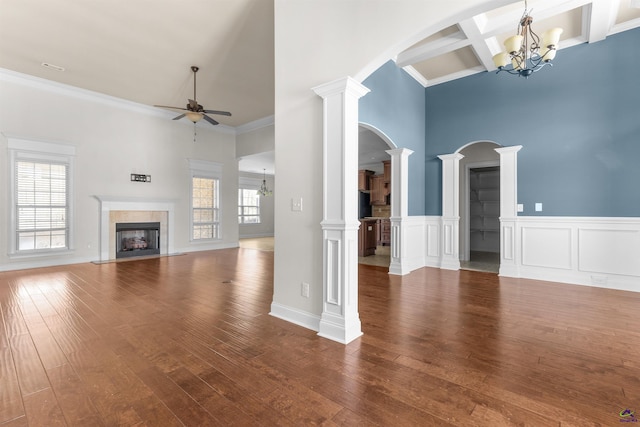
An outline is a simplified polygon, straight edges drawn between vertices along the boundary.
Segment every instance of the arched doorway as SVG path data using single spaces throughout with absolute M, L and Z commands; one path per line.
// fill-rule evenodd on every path
M 359 206 L 359 218 L 360 223 L 359 238 L 359 253 L 358 260 L 359 264 L 389 267 L 391 250 L 390 227 L 391 207 L 391 160 L 390 149 L 396 149 L 395 145 L 388 136 L 372 125 L 360 122 L 358 136 Z
M 515 264 L 515 225 L 517 214 L 517 153 L 523 146 L 510 146 L 512 147 L 493 148 L 499 155 L 500 176 L 499 181 L 499 199 L 500 213 L 499 218 L 500 266 L 499 273 L 509 272 L 505 275 L 514 275 L 513 270 L 517 268 Z M 460 151 L 467 146 L 459 148 L 455 153 L 438 156 L 442 161 L 442 239 L 441 268 L 456 270 L 460 269 L 460 161 L 465 157 Z

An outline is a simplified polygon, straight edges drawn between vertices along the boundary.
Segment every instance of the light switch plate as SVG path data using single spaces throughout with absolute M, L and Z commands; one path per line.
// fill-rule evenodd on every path
M 542 203 L 535 203 L 535 211 L 538 212 L 542 211 Z
M 298 198 L 292 198 L 291 203 L 291 210 L 295 212 L 302 212 L 302 198 L 300 197 Z
M 524 212 L 524 205 L 522 204 L 517 204 L 517 212 Z

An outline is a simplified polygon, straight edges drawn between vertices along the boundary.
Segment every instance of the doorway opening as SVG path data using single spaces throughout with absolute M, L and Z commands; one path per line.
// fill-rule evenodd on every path
M 474 167 L 469 164 L 466 175 L 467 189 L 467 233 L 468 243 L 466 247 L 467 254 L 461 262 L 461 268 L 498 273 L 500 261 L 500 166 Z
M 358 264 L 386 267 L 390 267 L 391 257 L 391 155 L 386 151 L 395 148 L 391 141 L 377 129 L 364 123 L 360 123 L 358 137 L 358 218 L 360 225 L 358 236 Z

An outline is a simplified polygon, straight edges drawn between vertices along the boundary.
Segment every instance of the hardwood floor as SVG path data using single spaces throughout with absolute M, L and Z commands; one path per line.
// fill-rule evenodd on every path
M 360 265 L 360 311 L 364 336 L 346 346 L 320 338 L 313 332 L 268 315 L 273 292 L 273 252 L 248 249 L 232 249 L 117 263 L 87 264 L 0 273 L 0 426 L 269 426 L 344 425 L 348 426 L 511 425 L 564 426 L 620 425 L 624 408 L 640 412 L 640 294 L 536 281 L 504 279 L 489 273 L 422 269 L 404 277 L 389 276 L 385 268 Z

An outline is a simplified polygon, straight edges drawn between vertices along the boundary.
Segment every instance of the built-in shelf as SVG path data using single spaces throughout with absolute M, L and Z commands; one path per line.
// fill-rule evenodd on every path
M 500 205 L 499 170 L 495 168 L 472 169 L 470 176 L 470 231 L 471 233 L 470 238 L 471 250 L 488 250 L 490 242 L 495 241 L 497 242 L 499 238 L 499 221 Z

